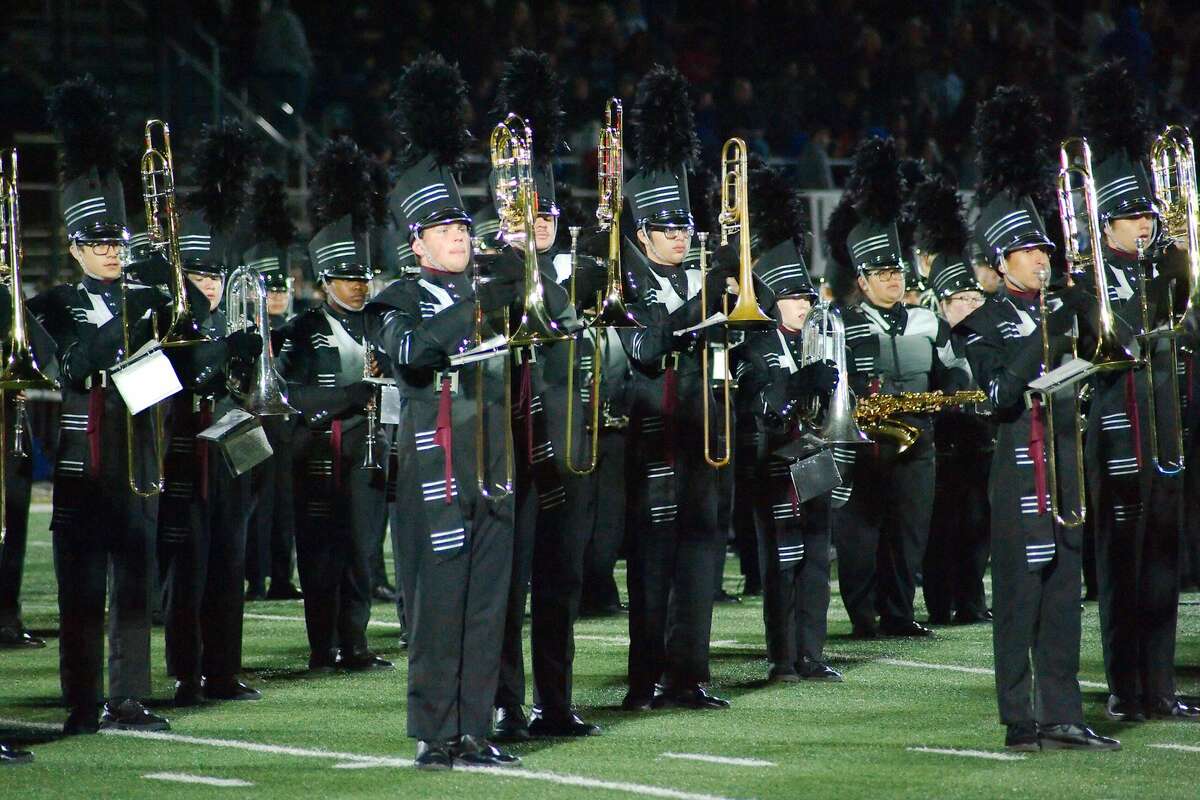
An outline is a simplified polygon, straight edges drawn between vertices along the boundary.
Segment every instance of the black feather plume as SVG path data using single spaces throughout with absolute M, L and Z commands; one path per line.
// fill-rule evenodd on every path
M 639 170 L 668 170 L 678 168 L 679 164 L 695 162 L 700 148 L 690 96 L 688 80 L 676 69 L 655 65 L 639 82 L 630 119 L 630 130 L 634 156 Z
M 759 240 L 759 253 L 764 252 L 787 240 L 802 237 L 807 227 L 807 209 L 788 179 L 779 171 L 761 161 L 751 166 L 748 177 L 748 197 L 750 205 L 750 228 Z
M 924 251 L 935 254 L 959 254 L 965 249 L 970 237 L 963 213 L 962 204 L 955 185 L 943 177 L 927 181 L 916 188 L 912 198 L 912 208 L 916 223 L 916 242 Z
M 830 259 L 827 263 L 825 278 L 836 298 L 842 298 L 851 293 L 855 285 L 856 273 L 847 243 L 850 232 L 860 222 L 861 218 L 849 195 L 844 195 L 831 214 L 825 232 L 825 239 L 828 244 Z
M 1086 137 L 1094 151 L 1096 162 L 1114 154 L 1123 153 L 1136 164 L 1147 157 L 1151 126 L 1139 86 L 1130 76 L 1122 59 L 1115 59 L 1106 62 L 1093 69 L 1079 85 L 1076 98 L 1081 133 Z
M 186 200 L 189 207 L 201 210 L 207 223 L 220 230 L 231 230 L 238 216 L 248 200 L 250 177 L 259 164 L 260 155 L 258 145 L 252 135 L 236 119 L 226 118 L 217 123 L 203 126 L 192 159 L 197 190 Z
M 259 176 L 253 183 L 249 208 L 254 239 L 271 241 L 281 248 L 286 248 L 295 240 L 297 233 L 296 227 L 287 207 L 287 197 L 284 182 L 277 176 L 268 173 Z
M 980 176 L 977 191 L 977 200 L 981 207 L 999 194 L 1007 192 L 1014 197 L 1030 195 L 1040 207 L 1047 204 L 1057 161 L 1051 137 L 1050 120 L 1037 96 L 1023 88 L 1015 86 L 1001 86 L 986 100 L 979 104 L 973 128 Z
M 510 54 L 498 83 L 493 115 L 497 121 L 509 113 L 514 113 L 526 120 L 533 134 L 533 155 L 538 161 L 552 158 L 563 137 L 565 113 L 562 107 L 562 83 L 555 71 L 548 55 L 523 48 L 515 48 Z
M 368 171 L 370 183 L 370 198 L 371 222 L 375 225 L 384 225 L 389 216 L 388 195 L 392 181 L 387 165 L 377 158 L 368 156 Z
M 95 167 L 102 173 L 120 166 L 118 144 L 121 140 L 114 99 L 110 92 L 95 81 L 88 73 L 80 78 L 69 80 L 52 89 L 48 96 L 48 118 L 62 142 L 61 155 L 62 178 L 71 181 Z
M 310 198 L 310 213 L 315 229 L 319 229 L 340 219 L 347 214 L 351 216 L 354 228 L 361 231 L 370 225 L 373 219 L 372 186 L 370 158 L 347 136 L 327 142 L 318 155 L 312 174 L 312 190 Z
M 898 217 L 903 200 L 903 185 L 895 143 L 892 138 L 871 137 L 862 141 L 856 149 L 852 167 L 846 186 L 846 193 L 862 216 L 880 222 L 892 221 Z
M 430 154 L 440 166 L 458 168 L 470 141 L 467 120 L 468 96 L 467 87 L 456 65 L 448 63 L 439 53 L 429 53 L 416 58 L 400 76 L 391 97 L 392 109 L 389 115 L 398 140 L 399 166 L 408 167 Z
M 686 177 L 690 204 L 696 230 L 710 233 L 710 241 L 719 234 L 720 183 L 713 170 L 698 164 L 693 171 L 688 172 Z

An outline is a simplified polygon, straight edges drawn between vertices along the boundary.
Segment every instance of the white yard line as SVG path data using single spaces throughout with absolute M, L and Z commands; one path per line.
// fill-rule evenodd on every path
M 221 787 L 252 787 L 254 783 L 238 779 L 227 779 L 179 773 L 161 772 L 145 774 L 141 777 L 145 779 L 192 784 L 200 784 Z
M 977 750 L 963 749 L 937 748 L 918 746 L 910 746 L 905 749 L 912 752 L 917 752 L 977 758 L 1001 761 L 1020 761 L 1025 760 L 1025 756 L 1019 754 Z
M 30 503 L 30 512 L 35 513 L 51 513 L 53 509 L 52 503 Z
M 175 733 L 135 731 L 105 730 L 105 734 L 125 737 L 240 750 L 295 757 L 329 759 L 336 761 L 335 767 L 346 769 L 352 764 L 357 768 L 381 766 L 412 767 L 411 759 L 388 756 L 376 756 L 244 741 L 189 736 Z M 599 789 L 670 800 L 731 800 L 724 797 L 643 784 L 516 768 L 460 767 L 455 770 L 502 778 L 517 778 L 552 783 L 560 785 Z M 0 725 L 58 730 L 61 726 L 49 726 L 44 723 L 30 723 L 15 719 L 0 719 Z
M 875 659 L 876 662 L 893 666 L 949 671 L 971 674 L 986 675 L 990 676 L 994 675 L 994 670 L 990 668 L 975 667 L 912 661 L 888 658 Z M 1080 686 L 1084 688 L 1107 689 L 1107 684 L 1096 682 L 1080 680 Z
M 706 754 L 663 752 L 660 757 L 734 766 L 755 767 L 774 767 L 778 765 L 773 762 L 749 758 L 731 757 Z
M 1155 744 L 1150 744 L 1149 747 L 1172 750 L 1191 753 L 1200 753 L 1200 746 L 1196 746 L 1167 743 L 1157 743 Z

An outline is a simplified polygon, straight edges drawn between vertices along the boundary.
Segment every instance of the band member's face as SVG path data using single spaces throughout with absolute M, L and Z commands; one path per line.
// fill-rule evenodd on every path
M 267 295 L 267 311 L 269 316 L 281 316 L 287 313 L 288 304 L 290 297 L 290 292 L 286 290 L 269 289 Z
M 673 228 L 665 229 L 645 228 L 637 230 L 637 237 L 646 249 L 647 257 L 653 262 L 669 266 L 677 266 L 683 263 L 690 245 L 691 231 L 687 228 Z
M 121 276 L 124 246 L 116 242 L 70 244 L 70 251 L 85 273 L 102 280 L 115 280 Z
M 949 298 L 939 301 L 943 316 L 951 327 L 955 326 L 978 308 L 984 304 L 984 295 L 980 292 L 971 290 L 956 293 Z
M 901 301 L 905 293 L 905 284 L 903 271 L 897 267 L 874 270 L 858 277 L 858 283 L 866 298 L 872 304 L 882 308 L 889 308 Z
M 994 294 L 999 290 L 1002 283 L 1002 279 L 999 273 L 986 264 L 980 264 L 978 263 L 973 265 L 973 270 L 977 281 L 982 288 L 985 294 Z
M 1048 279 L 1050 270 L 1050 261 L 1048 249 L 1037 247 L 1011 251 L 1004 256 L 1002 269 L 1005 282 L 1010 288 L 1022 291 L 1035 291 L 1041 289 L 1043 273 Z
M 209 310 L 214 312 L 222 299 L 223 282 L 222 278 L 204 274 L 187 272 L 186 275 L 190 282 L 201 291 L 209 302 Z
M 364 280 L 332 278 L 327 281 L 329 292 L 345 307 L 354 311 L 359 311 L 364 307 L 369 293 L 369 282 Z
M 1105 234 L 1108 246 L 1117 251 L 1133 254 L 1137 254 L 1137 243 L 1139 239 L 1144 240 L 1144 244 L 1148 245 L 1154 232 L 1155 220 L 1154 216 L 1150 214 L 1143 214 L 1137 216 L 1112 219 L 1105 225 Z
M 413 242 L 413 250 L 421 266 L 426 268 L 455 273 L 462 273 L 469 263 L 471 254 L 470 237 L 470 229 L 465 223 L 456 222 L 425 228 Z
M 928 278 L 931 271 L 933 261 L 935 257 L 934 253 L 922 251 L 917 252 L 917 265 L 919 273 L 923 278 Z
M 798 331 L 802 330 L 808 314 L 812 307 L 811 300 L 807 297 L 782 297 L 777 300 L 782 325 L 792 331 Z
M 535 245 L 538 252 L 543 252 L 551 248 L 557 235 L 557 217 L 550 214 L 540 214 L 535 218 L 534 231 Z

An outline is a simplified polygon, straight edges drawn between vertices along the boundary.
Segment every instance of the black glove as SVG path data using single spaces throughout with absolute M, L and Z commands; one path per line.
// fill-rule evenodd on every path
M 374 396 L 377 388 L 374 384 L 365 381 L 361 381 L 345 387 L 346 394 L 352 406 L 359 407 L 365 406 Z
M 826 395 L 831 394 L 838 384 L 839 374 L 833 363 L 829 361 L 820 361 L 805 366 L 788 378 L 788 393 L 792 398 L 815 394 Z
M 258 358 L 262 352 L 262 337 L 257 331 L 249 330 L 240 330 L 228 335 L 225 339 L 231 358 L 248 363 Z
M 505 308 L 515 302 L 519 294 L 520 285 L 517 281 L 506 278 L 493 278 L 480 284 L 477 295 L 481 309 L 485 312 L 490 312 Z

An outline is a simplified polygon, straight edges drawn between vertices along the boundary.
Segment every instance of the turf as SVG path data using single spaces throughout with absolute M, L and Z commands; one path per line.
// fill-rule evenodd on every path
M 208 744 L 106 735 L 61 739 L 54 732 L 0 725 L 36 751 L 34 765 L 0 769 L 0 798 L 252 797 L 256 798 L 361 797 L 613 798 L 630 796 L 748 798 L 824 796 L 840 798 L 989 798 L 993 797 L 1134 798 L 1200 797 L 1200 724 L 1157 722 L 1125 727 L 1103 720 L 1101 689 L 1085 688 L 1086 714 L 1096 729 L 1123 739 L 1119 754 L 1043 753 L 1006 761 L 908 750 L 914 746 L 1002 752 L 1003 730 L 997 722 L 991 674 L 911 666 L 911 662 L 988 669 L 992 661 L 988 626 L 944 628 L 935 641 L 851 641 L 847 617 L 835 595 L 828 652 L 847 678 L 843 685 L 767 685 L 760 601 L 718 607 L 714 620 L 713 689 L 734 701 L 728 712 L 667 711 L 636 715 L 620 712 L 627 638 L 626 618 L 585 619 L 578 626 L 575 697 L 584 716 L 605 726 L 600 738 L 516 746 L 527 772 L 518 776 L 502 772 L 421 774 L 408 767 L 414 744 L 405 737 L 405 672 L 390 606 L 375 606 L 372 646 L 398 662 L 396 673 L 310 677 L 304 674 L 307 656 L 300 603 L 248 603 L 245 630 L 245 667 L 249 680 L 265 692 L 258 703 L 213 705 L 175 712 L 162 662 L 162 629 L 154 631 L 156 696 L 176 735 L 212 740 Z M 0 717 L 45 725 L 61 723 L 54 640 L 44 651 L 0 652 Z M 33 515 L 25 594 L 26 623 L 45 636 L 55 636 L 57 610 L 46 514 Z M 1200 695 L 1200 595 L 1183 598 L 1178 658 L 1181 692 Z M 1096 607 L 1084 608 L 1083 680 L 1103 682 Z M 240 780 L 254 784 L 247 789 L 170 783 L 143 777 L 163 772 Z M 771 762 L 770 766 L 713 764 L 663 757 L 667 752 L 717 755 Z M 216 746 L 230 740 L 300 748 L 289 754 Z M 594 785 L 567 785 L 546 781 L 547 774 L 603 781 Z M 1156 748 L 1155 744 L 1183 744 L 1193 751 Z M 738 588 L 731 561 L 726 588 Z M 255 619 L 254 614 L 289 617 L 285 620 Z

